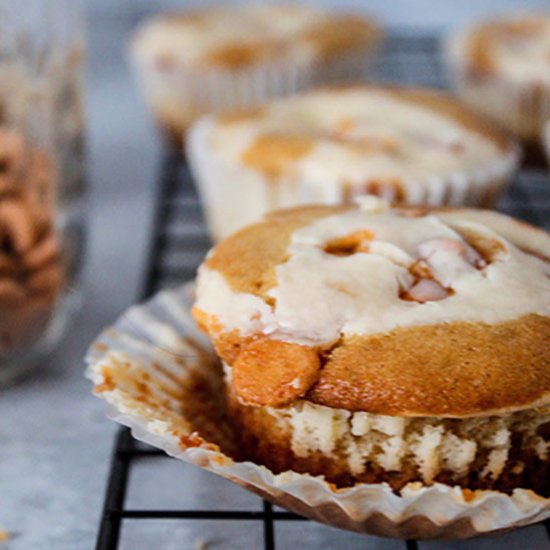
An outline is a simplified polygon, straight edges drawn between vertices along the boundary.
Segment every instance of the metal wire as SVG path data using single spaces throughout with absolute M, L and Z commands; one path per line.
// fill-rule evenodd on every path
M 151 236 L 149 261 L 143 284 L 143 296 L 148 297 L 159 289 L 181 283 L 194 277 L 196 269 L 211 243 L 203 223 L 199 201 L 189 173 L 178 152 L 169 152 L 163 160 L 159 177 L 154 228 Z M 117 550 L 122 523 L 125 519 L 140 520 L 232 520 L 236 521 L 251 520 L 263 522 L 264 550 L 275 550 L 275 523 L 281 521 L 301 521 L 307 519 L 289 512 L 274 510 L 271 504 L 264 501 L 262 511 L 214 510 L 134 510 L 124 507 L 130 471 L 134 460 L 140 457 L 165 456 L 162 451 L 137 445 L 127 428 L 119 430 L 112 453 L 110 470 L 96 546 L 96 550 Z M 378 61 L 377 76 L 385 80 L 437 87 L 445 87 L 439 60 L 437 37 L 410 33 L 390 37 Z M 499 205 L 499 209 L 534 224 L 550 227 L 550 186 L 545 168 L 524 168 Z M 417 550 L 419 544 L 414 540 L 402 541 L 407 550 Z M 545 526 L 550 540 L 550 521 Z

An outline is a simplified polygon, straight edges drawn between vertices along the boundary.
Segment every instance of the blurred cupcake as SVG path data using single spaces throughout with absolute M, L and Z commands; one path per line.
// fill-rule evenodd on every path
M 452 84 L 458 95 L 474 109 L 498 122 L 501 126 L 524 140 L 539 143 L 543 124 L 550 116 L 550 15 L 531 14 L 492 20 L 480 23 L 453 35 L 447 45 L 447 58 Z
M 225 365 L 229 408 L 247 457 L 277 473 L 288 470 L 321 476 L 339 486 L 388 483 L 396 492 L 412 482 L 428 486 L 437 482 L 470 490 L 494 490 L 510 493 L 520 487 L 550 496 L 550 235 L 495 212 L 461 209 L 431 212 L 415 209 L 390 210 L 379 199 L 369 198 L 358 208 L 311 206 L 273 213 L 260 223 L 247 227 L 215 247 L 199 271 L 194 317 L 211 339 Z
M 363 78 L 372 58 L 373 51 L 380 38 L 380 30 L 369 18 L 359 15 L 329 13 L 315 8 L 296 5 L 248 5 L 159 15 L 146 22 L 134 37 L 131 53 L 144 94 L 161 126 L 179 143 L 193 119 L 202 114 L 252 106 L 271 98 L 288 95 L 320 83 L 349 81 Z
M 365 194 L 375 194 L 396 203 L 443 205 L 493 205 L 517 167 L 519 156 L 517 146 L 496 130 L 448 96 L 427 90 L 381 86 L 358 86 L 318 90 L 283 100 L 271 102 L 259 109 L 201 119 L 190 131 L 187 147 L 188 158 L 202 197 L 208 223 L 215 240 L 222 238 L 243 226 L 258 220 L 264 212 L 279 208 L 309 203 L 351 203 L 355 197 Z

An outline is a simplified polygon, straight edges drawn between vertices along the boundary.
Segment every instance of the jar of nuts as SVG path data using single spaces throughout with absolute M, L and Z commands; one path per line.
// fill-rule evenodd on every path
M 79 4 L 73 0 L 0 0 L 0 385 L 5 384 L 38 363 L 37 359 L 56 342 L 77 300 L 77 277 L 83 252 L 84 218 L 83 120 L 82 97 L 83 41 L 79 19 Z

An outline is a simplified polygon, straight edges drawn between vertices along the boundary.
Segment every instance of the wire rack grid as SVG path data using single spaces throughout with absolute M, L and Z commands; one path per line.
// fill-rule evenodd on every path
M 199 202 L 193 182 L 180 154 L 172 151 L 165 154 L 159 175 L 155 222 L 150 244 L 150 254 L 144 285 L 143 297 L 148 297 L 159 289 L 177 285 L 194 277 L 196 269 L 210 246 L 210 241 L 203 221 Z M 127 429 L 120 429 L 112 453 L 111 466 L 97 540 L 96 550 L 116 550 L 119 546 L 122 525 L 125 520 L 224 520 L 261 522 L 263 526 L 263 549 L 275 550 L 275 524 L 282 521 L 302 521 L 307 519 L 283 510 L 275 509 L 265 500 L 259 510 L 169 509 L 131 509 L 125 506 L 131 469 L 137 460 L 163 456 L 170 460 L 163 452 L 136 442 Z M 445 88 L 445 83 L 440 64 L 437 36 L 402 32 L 392 34 L 380 56 L 376 72 L 379 78 L 388 81 Z M 499 205 L 499 209 L 534 224 L 550 229 L 550 180 L 543 166 L 531 166 L 523 168 Z M 484 539 L 482 543 L 473 542 L 460 548 L 476 549 L 500 547 L 517 548 L 526 544 L 531 548 L 550 548 L 550 521 L 543 526 L 531 527 L 531 534 L 513 541 Z M 424 543 L 410 540 L 397 542 L 390 548 L 411 550 L 424 547 Z M 338 534 L 334 533 L 334 547 L 339 547 Z

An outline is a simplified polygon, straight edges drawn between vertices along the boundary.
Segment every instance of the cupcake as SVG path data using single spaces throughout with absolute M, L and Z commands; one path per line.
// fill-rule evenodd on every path
M 415 483 L 425 487 L 438 483 L 470 490 L 491 490 L 509 493 L 520 487 L 550 497 L 550 236 L 543 231 L 494 212 L 469 209 L 391 209 L 381 200 L 369 196 L 357 207 L 311 206 L 276 212 L 216 245 L 199 271 L 193 317 L 209 336 L 224 365 L 230 416 L 236 424 L 246 456 L 276 473 L 290 470 L 322 477 L 341 488 L 361 483 L 389 485 L 395 492 Z
M 296 5 L 263 5 L 259 4 L 161 14 L 149 20 L 138 30 L 131 47 L 133 62 L 147 101 L 162 127 L 179 143 L 193 120 L 200 114 L 253 106 L 270 98 L 288 95 L 320 83 L 347 81 L 364 77 L 381 34 L 377 26 L 367 17 L 354 14 L 335 14 L 311 7 Z
M 483 22 L 453 35 L 447 45 L 447 57 L 450 75 L 455 90 L 462 99 L 478 112 L 489 117 L 506 129 L 526 141 L 539 143 L 543 124 L 550 116 L 550 73 L 548 69 L 550 44 L 550 16 L 538 14 L 502 18 Z
M 359 195 L 375 194 L 396 203 L 442 205 L 493 205 L 508 182 L 518 163 L 518 149 L 508 138 L 449 97 L 433 91 L 401 87 L 367 85 L 316 90 L 302 95 L 269 103 L 258 109 L 200 119 L 190 132 L 187 147 L 188 159 L 202 198 L 210 231 L 215 239 L 221 239 L 243 226 L 256 221 L 266 212 L 274 209 L 310 203 L 351 203 Z

